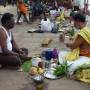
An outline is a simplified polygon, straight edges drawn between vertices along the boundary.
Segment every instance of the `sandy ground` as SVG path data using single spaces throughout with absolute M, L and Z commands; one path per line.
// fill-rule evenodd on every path
M 29 56 L 34 56 L 40 54 L 42 50 L 47 49 L 42 47 L 41 48 L 41 44 L 42 40 L 46 37 L 49 37 L 53 39 L 52 43 L 46 48 L 52 48 L 56 47 L 61 50 L 62 49 L 64 49 L 65 45 L 59 42 L 59 38 L 58 40 L 59 34 L 55 34 L 45 33 L 39 34 L 33 33 L 35 34 L 28 33 L 26 32 L 32 28 L 37 28 L 37 26 L 39 22 L 39 21 L 38 19 L 35 23 L 34 21 L 32 25 L 28 25 L 25 23 L 24 23 L 21 25 L 16 25 L 14 29 L 12 30 L 14 35 L 17 42 L 20 47 L 25 47 L 29 49 Z M 0 90 L 34 90 L 32 82 L 28 77 L 27 73 L 22 72 L 18 72 L 15 70 L 5 69 L 1 69 L 0 72 Z M 45 81 L 47 84 L 47 89 L 44 90 L 90 90 L 90 84 L 87 84 L 77 81 L 65 78 L 60 78 L 62 79 L 54 80 L 49 80 L 45 79 Z M 12 13 L 16 15 L 16 8 L 11 6 L 6 6 L 8 7 L 4 8 L 0 6 L 0 10 L 4 10 L 1 12 L 7 12 L 7 10 Z

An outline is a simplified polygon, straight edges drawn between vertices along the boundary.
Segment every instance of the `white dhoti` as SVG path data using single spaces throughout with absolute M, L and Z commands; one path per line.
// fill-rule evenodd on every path
M 80 58 L 74 61 L 67 61 L 68 66 L 69 64 L 68 71 L 69 76 L 70 75 L 74 74 L 74 72 L 77 68 L 78 70 L 78 67 L 88 62 L 90 62 L 90 58 L 84 56 L 80 56 Z M 65 62 L 65 55 L 69 52 L 67 51 L 60 51 L 59 54 L 59 63 L 62 64 Z

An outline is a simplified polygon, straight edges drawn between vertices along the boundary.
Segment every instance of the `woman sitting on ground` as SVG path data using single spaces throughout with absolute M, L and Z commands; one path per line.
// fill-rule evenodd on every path
M 75 27 L 80 30 L 77 34 L 75 38 L 72 42 L 73 43 L 66 43 L 66 46 L 72 50 L 70 52 L 68 51 L 69 52 L 65 51 L 60 51 L 59 54 L 59 61 L 62 65 L 64 61 L 65 63 L 65 59 L 67 62 L 69 66 L 70 64 L 70 67 L 68 69 L 70 75 L 73 75 L 76 69 L 78 69 L 80 65 L 84 64 L 88 62 L 90 62 L 90 29 L 86 27 L 86 18 L 84 14 L 79 12 L 80 13 L 77 13 L 73 16 L 74 24 Z

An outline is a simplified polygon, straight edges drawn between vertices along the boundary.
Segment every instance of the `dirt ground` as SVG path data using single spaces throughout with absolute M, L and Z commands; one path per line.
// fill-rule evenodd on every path
M 64 49 L 65 45 L 59 42 L 58 36 L 59 38 L 59 32 L 58 34 L 44 33 L 39 34 L 37 33 L 28 33 L 26 32 L 32 28 L 37 28 L 37 26 L 39 22 L 39 20 L 38 20 L 35 22 L 32 23 L 34 24 L 28 25 L 25 23 L 24 23 L 21 25 L 16 25 L 14 29 L 12 30 L 15 37 L 15 39 L 20 47 L 25 47 L 29 49 L 29 56 L 34 56 L 39 54 L 45 49 L 47 49 L 42 47 L 41 48 L 41 43 L 43 39 L 43 38 L 47 37 L 52 38 L 53 41 L 51 43 L 47 48 L 52 48 L 56 47 L 61 50 L 62 49 Z M 28 77 L 27 73 L 21 72 L 17 72 L 17 70 L 3 69 L 1 69 L 0 72 L 0 90 L 34 90 L 35 88 L 33 87 L 32 80 Z M 62 79 L 54 80 L 49 80 L 45 79 L 46 87 L 48 87 L 44 90 L 90 90 L 90 84 L 86 84 L 81 82 L 66 78 L 60 78 Z M 5 8 L 3 9 L 0 5 L 0 10 L 4 10 L 1 12 L 6 12 L 7 10 L 16 15 L 16 12 L 13 10 L 16 10 L 16 8 L 11 6 L 7 6 L 5 10 Z

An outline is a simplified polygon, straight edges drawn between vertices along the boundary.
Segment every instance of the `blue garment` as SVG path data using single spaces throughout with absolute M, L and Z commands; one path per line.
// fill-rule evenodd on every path
M 6 0 L 0 0 L 0 5 L 6 5 Z
M 53 24 L 52 27 L 52 31 L 50 32 L 54 33 L 57 33 L 58 31 L 58 26 L 54 20 L 52 23 Z
M 35 16 L 40 16 L 38 15 L 42 14 L 43 10 L 43 7 L 41 3 L 39 2 L 35 2 L 33 5 L 33 12 Z

